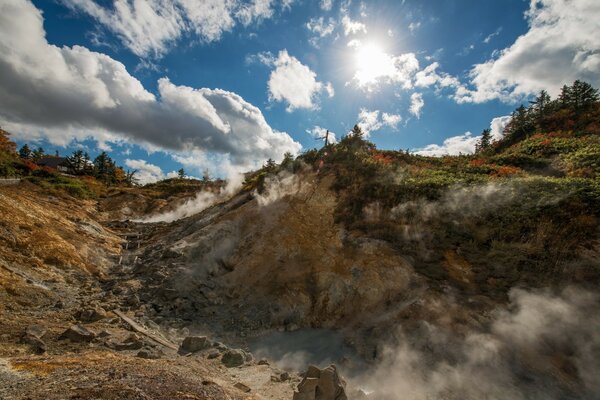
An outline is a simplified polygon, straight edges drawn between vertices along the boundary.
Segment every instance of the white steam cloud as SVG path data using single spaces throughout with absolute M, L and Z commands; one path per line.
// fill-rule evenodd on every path
M 564 399 L 569 398 L 592 399 L 600 398 L 600 381 L 596 378 L 600 365 L 600 317 L 598 295 L 574 288 L 568 288 L 558 295 L 514 289 L 510 293 L 510 309 L 497 312 L 488 329 L 481 332 L 472 332 L 460 338 L 446 333 L 431 325 L 424 325 L 426 334 L 417 339 L 401 334 L 401 345 L 386 349 L 380 365 L 371 373 L 353 383 L 374 392 L 369 398 L 384 400 L 401 398 L 406 400 L 445 399 L 477 400 L 481 399 L 498 400 Z

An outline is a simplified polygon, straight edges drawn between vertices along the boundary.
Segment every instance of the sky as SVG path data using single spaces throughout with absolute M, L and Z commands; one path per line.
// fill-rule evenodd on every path
M 207 168 L 212 176 L 224 177 L 261 166 L 270 157 L 278 162 L 286 151 L 295 154 L 324 144 L 321 138 L 328 129 L 337 140 L 358 123 L 369 139 L 382 149 L 401 149 L 434 156 L 472 152 L 480 132 L 488 127 L 498 139 L 511 112 L 544 89 L 555 96 L 562 85 L 581 79 L 600 87 L 600 3 L 596 0 L 371 0 L 0 0 L 0 124 L 20 146 L 25 143 L 65 155 L 82 148 L 94 156 L 105 149 L 123 167 L 136 170 L 143 183 L 172 176 L 181 166 L 192 176 L 200 176 Z

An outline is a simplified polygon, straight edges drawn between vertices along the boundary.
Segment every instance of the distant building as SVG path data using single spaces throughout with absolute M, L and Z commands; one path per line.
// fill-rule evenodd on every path
M 68 173 L 70 172 L 70 166 L 66 157 L 54 156 L 44 156 L 39 160 L 35 163 L 41 167 L 45 167 L 59 171 L 59 172 Z

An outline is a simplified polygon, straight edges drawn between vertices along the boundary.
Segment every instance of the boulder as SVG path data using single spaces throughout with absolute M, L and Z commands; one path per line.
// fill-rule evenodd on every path
M 245 353 L 241 350 L 237 349 L 232 349 L 225 352 L 222 357 L 221 361 L 226 367 L 231 368 L 243 365 L 245 361 L 246 357 Z
M 206 349 L 211 347 L 211 343 L 206 336 L 187 336 L 183 341 L 180 346 L 179 351 L 180 354 L 185 354 L 192 353 Z
M 80 311 L 76 316 L 79 321 L 84 322 L 95 322 L 103 319 L 107 317 L 107 313 L 103 308 L 98 306 L 98 307 L 91 308 Z
M 321 370 L 314 366 L 310 366 L 304 375 L 304 379 L 298 385 L 298 390 L 294 393 L 293 400 L 348 400 L 345 390 L 345 383 L 338 373 L 335 364 Z
M 129 350 L 138 350 L 143 347 L 144 343 L 141 337 L 136 334 L 132 333 L 122 342 L 109 341 L 106 345 L 110 348 L 112 348 L 118 351 Z
M 60 339 L 68 339 L 74 342 L 90 342 L 96 337 L 95 333 L 89 330 L 81 325 L 73 325 L 63 332 L 59 338 Z
M 26 330 L 22 337 L 22 343 L 29 344 L 36 353 L 42 353 L 46 352 L 46 345 L 42 338 L 46 333 L 46 328 L 42 326 L 38 325 L 30 325 Z

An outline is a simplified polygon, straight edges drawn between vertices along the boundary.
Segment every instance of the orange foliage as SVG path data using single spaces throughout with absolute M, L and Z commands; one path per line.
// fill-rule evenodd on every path
M 28 172 L 32 172 L 38 170 L 40 167 L 36 164 L 33 162 L 29 160 L 22 160 L 22 163 L 24 167 Z
M 485 160 L 481 159 L 475 159 L 470 161 L 469 165 L 473 167 L 480 167 L 484 165 L 485 164 Z
M 518 175 L 522 173 L 522 171 L 520 168 L 512 166 L 499 166 L 492 174 L 492 176 L 501 177 L 505 177 L 509 176 Z
M 389 165 L 389 164 L 393 163 L 393 158 L 388 155 L 382 153 L 376 152 L 373 156 L 374 160 L 385 165 Z

